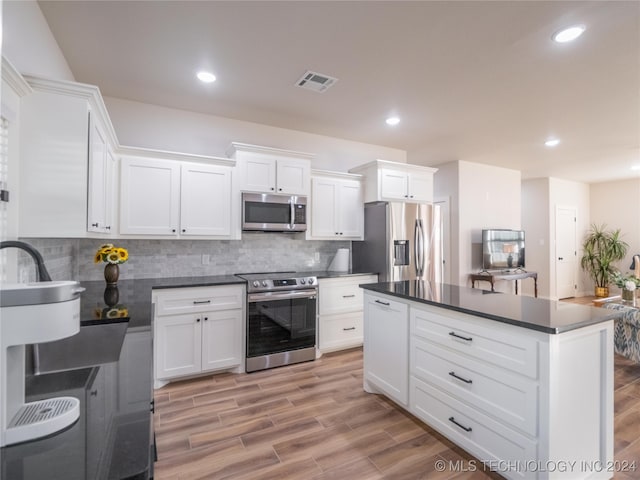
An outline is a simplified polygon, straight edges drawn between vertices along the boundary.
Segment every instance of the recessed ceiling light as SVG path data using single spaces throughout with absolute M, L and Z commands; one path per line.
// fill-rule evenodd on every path
M 557 32 L 552 37 L 555 42 L 560 43 L 565 43 L 570 42 L 578 38 L 585 31 L 586 27 L 583 25 L 576 25 Z
M 201 81 L 205 83 L 211 83 L 216 81 L 216 76 L 212 73 L 204 71 L 202 71 L 197 73 L 197 78 Z
M 547 139 L 549 140 L 545 141 L 545 146 L 550 147 L 555 147 L 555 146 L 559 145 L 560 141 L 559 139 Z
M 390 117 L 385 120 L 386 123 L 391 126 L 394 126 L 400 123 L 400 119 L 401 118 L 393 116 L 395 117 Z
M 631 170 L 640 170 L 640 164 L 636 165 L 633 165 L 631 168 Z

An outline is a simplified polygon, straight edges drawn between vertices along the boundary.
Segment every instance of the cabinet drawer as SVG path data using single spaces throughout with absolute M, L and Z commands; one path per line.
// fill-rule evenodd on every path
M 319 282 L 319 307 L 318 311 L 319 315 L 323 315 L 347 312 L 359 311 L 363 310 L 363 291 L 359 286 L 360 284 L 377 282 L 377 275 L 364 275 L 362 276 L 346 277 L 327 279 L 321 279 Z
M 410 351 L 410 370 L 411 374 L 434 385 L 498 419 L 534 437 L 537 435 L 538 405 L 538 385 L 536 381 L 500 368 L 478 362 L 474 359 L 443 348 L 435 344 L 424 341 L 414 336 L 411 340 Z
M 352 346 L 362 345 L 363 339 L 363 312 L 353 312 L 351 313 L 319 317 L 319 348 L 324 351 L 332 349 L 345 348 Z
M 488 320 L 485 322 L 491 322 L 491 327 L 484 324 L 484 319 L 455 312 L 448 313 L 442 309 L 432 310 L 412 307 L 411 314 L 411 333 L 415 335 L 448 348 L 485 361 L 503 368 L 535 378 L 538 376 L 538 342 L 535 338 L 535 332 L 520 333 L 518 328 Z
M 241 309 L 244 303 L 244 290 L 243 286 L 237 285 L 229 285 L 225 286 L 185 288 L 168 289 L 159 291 L 154 293 L 155 312 L 156 316 L 161 316 L 188 313 L 194 313 L 233 309 Z
M 508 478 L 519 479 L 537 479 L 536 471 L 527 471 L 526 466 L 538 458 L 537 442 L 517 433 L 443 392 L 412 376 L 410 380 L 410 406 L 411 412 L 482 461 L 494 462 L 498 465 L 506 465 L 512 468 L 499 472 Z

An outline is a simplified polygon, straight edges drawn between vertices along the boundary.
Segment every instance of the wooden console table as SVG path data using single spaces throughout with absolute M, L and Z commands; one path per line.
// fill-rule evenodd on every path
M 534 282 L 534 287 L 535 297 L 537 298 L 538 293 L 537 284 L 537 272 L 521 272 L 490 272 L 474 273 L 470 274 L 471 284 L 472 282 L 472 288 L 475 288 L 475 281 L 486 281 L 491 283 L 491 291 L 494 291 L 494 282 L 497 280 L 507 280 L 515 282 L 515 294 L 518 295 L 518 284 L 517 280 L 529 278 L 533 278 Z

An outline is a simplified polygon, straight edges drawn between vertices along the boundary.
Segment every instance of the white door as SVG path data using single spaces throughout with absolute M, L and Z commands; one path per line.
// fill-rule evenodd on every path
M 576 292 L 577 249 L 576 242 L 576 226 L 577 212 L 575 207 L 556 207 L 556 237 L 555 241 L 556 289 L 556 298 L 559 299 L 574 297 Z
M 89 141 L 88 178 L 88 203 L 87 230 L 94 232 L 106 232 L 107 222 L 106 218 L 107 198 L 107 141 L 102 129 L 96 120 L 90 116 Z
M 362 195 L 362 190 L 360 182 L 354 181 L 344 181 L 339 183 L 339 200 L 337 216 L 339 231 L 339 238 L 361 239 L 363 235 L 364 209 Z
M 406 172 L 394 170 L 382 169 L 380 173 L 381 191 L 381 199 L 395 199 L 406 200 L 407 196 L 408 186 L 407 181 L 408 181 Z
M 408 192 L 410 201 L 422 202 L 426 202 L 430 203 L 433 202 L 433 174 L 426 174 L 410 173 L 408 176 Z
M 154 339 L 156 352 L 155 379 L 164 379 L 197 373 L 201 371 L 201 327 L 203 314 L 186 314 L 168 316 L 156 319 L 156 330 Z
M 226 167 L 192 164 L 182 164 L 181 171 L 180 234 L 185 235 L 231 236 L 231 170 Z
M 275 193 L 276 187 L 276 160 L 262 155 L 251 156 L 245 160 L 244 171 L 244 190 L 271 193 Z
M 307 195 L 309 189 L 310 167 L 308 161 L 277 159 L 277 193 L 297 195 Z
M 177 235 L 180 194 L 180 164 L 174 161 L 137 158 L 123 158 L 121 164 L 121 196 L 120 219 L 120 234 Z
M 242 343 L 242 309 L 236 309 L 232 310 L 227 310 L 203 313 L 202 316 L 202 371 L 221 369 L 240 365 L 241 361 Z
M 336 212 L 339 208 L 337 204 L 338 194 L 338 183 L 336 180 L 321 178 L 313 178 L 312 183 L 311 227 L 312 236 L 315 238 L 334 238 L 338 236 L 338 228 L 336 218 Z

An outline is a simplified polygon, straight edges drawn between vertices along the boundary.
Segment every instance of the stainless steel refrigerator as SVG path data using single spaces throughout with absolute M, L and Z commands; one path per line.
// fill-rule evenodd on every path
M 426 204 L 395 202 L 372 202 L 365 204 L 364 229 L 364 241 L 352 241 L 352 270 L 356 273 L 366 272 L 379 273 L 379 282 L 389 282 L 407 280 L 420 280 L 442 283 L 443 277 L 443 269 L 442 220 L 439 206 Z

